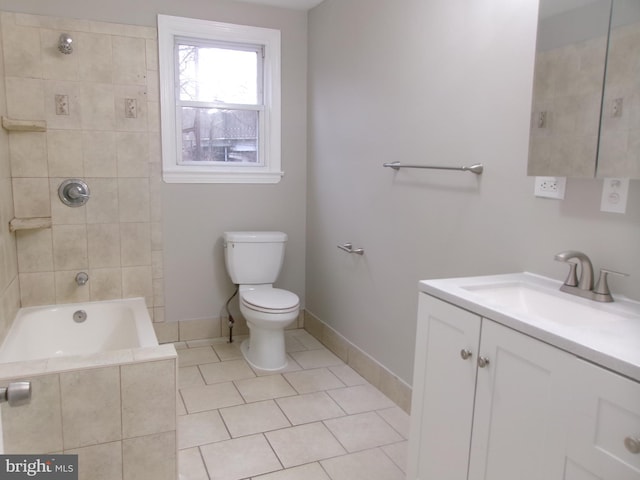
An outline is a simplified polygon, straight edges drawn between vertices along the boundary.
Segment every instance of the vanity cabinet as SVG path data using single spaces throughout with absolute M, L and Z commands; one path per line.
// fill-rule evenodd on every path
M 637 440 L 640 448 L 640 388 L 638 383 L 582 360 L 569 353 L 493 321 L 424 293 L 420 292 L 412 406 L 412 414 L 407 480 L 554 480 L 640 480 L 640 454 L 632 454 L 625 445 Z
M 419 300 L 417 343 L 412 404 L 412 425 L 407 479 L 480 480 L 544 479 L 561 478 L 563 463 L 562 447 L 567 431 L 567 413 L 561 406 L 567 405 L 565 385 L 569 375 L 571 355 L 477 315 L 421 293 Z

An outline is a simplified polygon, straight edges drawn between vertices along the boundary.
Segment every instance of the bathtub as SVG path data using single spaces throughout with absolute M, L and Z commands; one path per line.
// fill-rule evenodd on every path
M 19 310 L 0 348 L 0 387 L 15 381 L 29 381 L 33 385 L 30 404 L 12 407 L 5 402 L 0 405 L 0 454 L 79 454 L 79 470 L 86 469 L 101 478 L 114 478 L 114 472 L 135 471 L 139 464 L 153 466 L 154 472 L 163 471 L 162 478 L 177 478 L 177 353 L 172 343 L 159 345 L 143 298 L 23 308 Z M 73 315 L 80 310 L 86 313 L 85 321 L 76 322 Z M 109 461 L 99 462 L 93 461 L 106 455 Z
M 154 330 L 143 298 L 130 299 L 22 308 L 18 313 L 0 348 L 0 363 L 17 362 L 40 359 L 49 359 L 63 356 L 84 355 L 126 349 L 158 346 Z M 86 312 L 86 319 L 80 322 L 74 321 L 74 313 L 80 311 Z

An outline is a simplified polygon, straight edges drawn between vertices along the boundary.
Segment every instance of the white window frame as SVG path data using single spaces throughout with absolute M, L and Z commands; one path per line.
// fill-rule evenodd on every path
M 283 175 L 281 168 L 281 99 L 280 76 L 280 30 L 163 15 L 158 15 L 159 75 L 160 79 L 161 125 L 163 180 L 168 183 L 278 183 Z M 180 161 L 182 145 L 180 141 L 182 134 L 177 112 L 175 44 L 177 38 L 181 40 L 187 39 L 259 45 L 264 46 L 263 73 L 263 97 L 264 111 L 260 114 L 259 141 L 258 150 L 259 160 L 256 166 L 226 164 L 222 165 L 202 164 L 204 165 L 184 164 Z

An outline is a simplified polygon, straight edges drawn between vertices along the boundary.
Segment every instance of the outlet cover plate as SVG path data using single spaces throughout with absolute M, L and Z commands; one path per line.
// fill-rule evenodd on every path
M 566 181 L 566 177 L 535 177 L 535 188 L 534 193 L 536 197 L 559 199 L 561 200 L 565 198 Z
M 618 213 L 623 214 L 626 212 L 627 201 L 629 185 L 629 178 L 605 178 L 603 182 L 603 188 L 601 202 L 601 211 L 604 212 Z

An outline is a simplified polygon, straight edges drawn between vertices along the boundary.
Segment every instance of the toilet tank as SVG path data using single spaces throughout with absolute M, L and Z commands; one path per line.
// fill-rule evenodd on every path
M 266 232 L 244 231 L 240 232 L 223 232 L 226 270 L 234 284 L 245 285 L 271 284 L 275 282 L 281 270 L 284 257 L 285 244 L 288 238 L 286 233 L 280 232 Z

